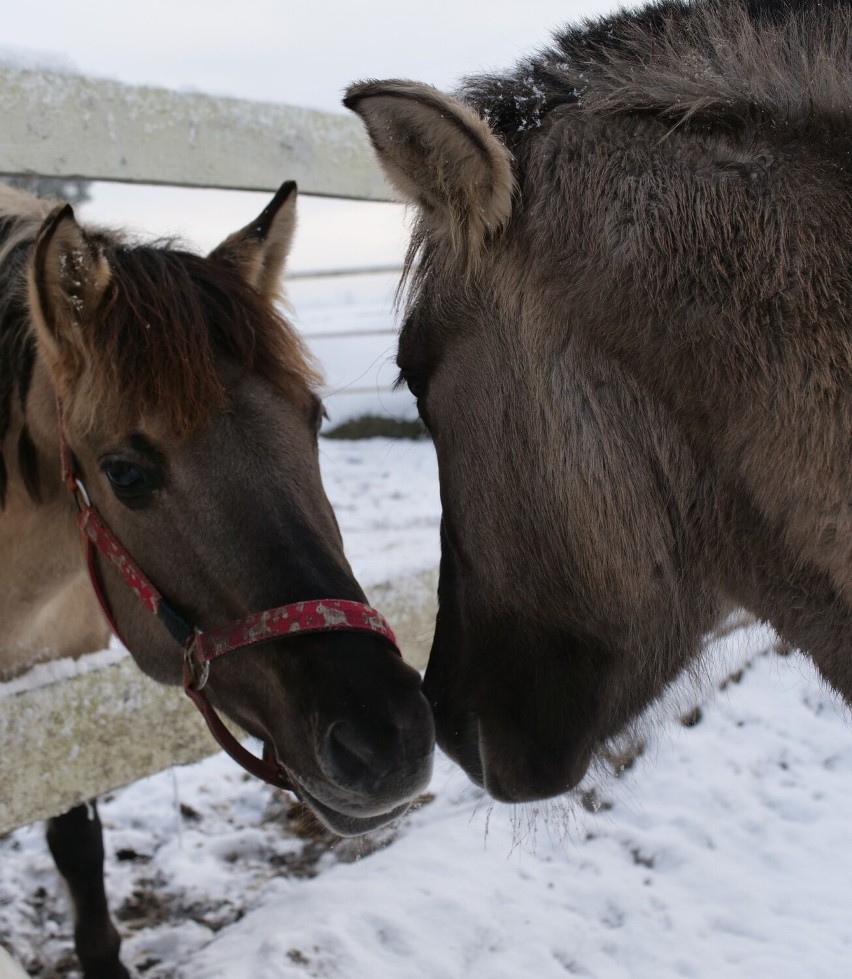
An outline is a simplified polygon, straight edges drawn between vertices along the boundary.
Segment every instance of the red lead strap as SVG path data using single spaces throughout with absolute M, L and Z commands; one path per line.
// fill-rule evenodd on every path
M 205 631 L 185 621 L 169 604 L 102 520 L 74 468 L 64 436 L 61 408 L 57 402 L 60 456 L 63 478 L 78 507 L 78 523 L 83 535 L 90 581 L 104 613 L 114 633 L 121 639 L 121 634 L 108 603 L 94 558 L 96 551 L 109 561 L 147 610 L 155 615 L 184 650 L 183 686 L 186 693 L 203 715 L 214 738 L 225 751 L 246 770 L 270 784 L 289 789 L 293 788 L 289 775 L 275 759 L 272 749 L 265 745 L 263 758 L 255 757 L 239 743 L 219 717 L 203 690 L 208 678 L 211 661 L 233 651 L 273 639 L 309 633 L 341 631 L 367 632 L 383 640 L 400 656 L 393 631 L 381 613 L 367 605 L 349 600 L 327 599 L 298 602 L 254 613 L 224 626 Z

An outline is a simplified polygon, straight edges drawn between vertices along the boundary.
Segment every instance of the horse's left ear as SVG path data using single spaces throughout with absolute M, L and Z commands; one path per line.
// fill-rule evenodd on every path
M 60 373 L 70 379 L 77 375 L 86 350 L 85 324 L 100 303 L 113 275 L 96 239 L 86 234 L 77 223 L 72 207 L 66 204 L 55 208 L 45 219 L 35 241 L 28 276 L 29 305 L 35 329 L 50 368 L 56 377 Z
M 292 242 L 296 223 L 296 208 L 297 186 L 293 180 L 283 184 L 269 204 L 256 219 L 227 238 L 209 254 L 209 259 L 234 267 L 248 284 L 267 299 L 274 299 L 278 293 L 280 280 Z
M 349 88 L 343 103 L 361 117 L 389 180 L 408 202 L 419 205 L 426 220 L 440 232 L 448 234 L 458 249 L 468 257 L 475 256 L 486 236 L 504 227 L 511 215 L 514 186 L 511 153 L 483 118 L 462 102 L 428 85 L 408 81 L 392 80 L 359 82 Z

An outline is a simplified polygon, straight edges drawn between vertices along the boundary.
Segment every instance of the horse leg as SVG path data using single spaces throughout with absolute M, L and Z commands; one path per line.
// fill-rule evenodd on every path
M 75 948 L 86 979 L 129 979 L 129 974 L 119 959 L 120 937 L 109 915 L 103 872 L 104 854 L 102 828 L 95 804 L 78 806 L 64 814 L 50 819 L 47 824 L 47 840 L 57 868 L 67 883 L 73 904 L 75 927 Z

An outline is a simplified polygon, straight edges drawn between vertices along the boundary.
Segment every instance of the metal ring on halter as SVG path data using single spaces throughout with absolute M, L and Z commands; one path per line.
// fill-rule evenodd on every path
M 207 659 L 203 663 L 199 663 L 195 655 L 195 636 L 194 636 L 186 647 L 184 655 L 184 662 L 190 676 L 192 687 L 195 691 L 201 691 L 207 683 L 210 671 L 210 663 Z M 200 631 L 196 628 L 196 635 Z
M 82 499 L 86 507 L 91 508 L 92 504 L 84 484 L 79 477 L 75 476 L 74 481 L 75 489 Z

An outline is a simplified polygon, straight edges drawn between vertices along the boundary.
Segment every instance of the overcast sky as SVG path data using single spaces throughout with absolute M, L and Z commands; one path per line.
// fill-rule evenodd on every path
M 561 25 L 616 8 L 614 0 L 430 0 L 420 3 L 373 0 L 367 2 L 260 0 L 141 0 L 132 4 L 111 0 L 30 0 L 5 6 L 0 45 L 0 58 L 29 66 L 61 65 L 88 74 L 130 82 L 279 102 L 343 112 L 339 99 L 348 83 L 362 77 L 410 77 L 450 89 L 466 73 L 506 67 L 547 42 L 551 31 Z M 139 227 L 153 233 L 179 233 L 205 247 L 251 219 L 264 204 L 264 195 L 99 186 L 86 217 Z M 405 238 L 397 207 L 302 199 L 299 235 L 292 265 L 307 268 L 367 261 L 384 262 L 398 258 Z
M 446 88 L 467 72 L 504 67 L 547 41 L 551 31 L 562 24 L 615 8 L 613 0 L 427 0 L 423 2 L 304 0 L 299 3 L 276 0 L 141 0 L 132 4 L 115 0 L 30 0 L 5 6 L 0 44 L 9 47 L 46 52 L 73 65 L 82 72 L 130 81 L 340 110 L 340 96 L 349 82 L 362 77 L 412 77 Z

